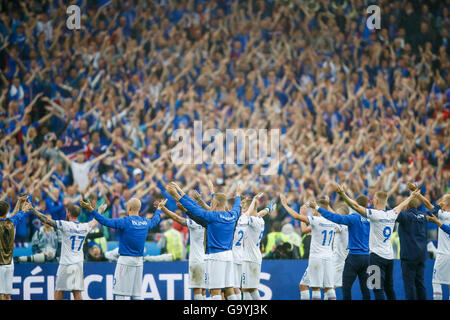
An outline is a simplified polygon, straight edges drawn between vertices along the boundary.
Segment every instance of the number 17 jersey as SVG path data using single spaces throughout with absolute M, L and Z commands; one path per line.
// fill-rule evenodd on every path
M 57 229 L 61 231 L 62 239 L 61 255 L 60 257 L 59 264 L 66 265 L 75 264 L 84 261 L 83 245 L 87 234 L 90 232 L 91 228 L 89 223 L 80 223 L 71 221 L 55 220 Z

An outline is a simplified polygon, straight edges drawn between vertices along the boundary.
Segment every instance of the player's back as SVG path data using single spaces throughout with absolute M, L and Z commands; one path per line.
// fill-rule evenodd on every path
M 398 214 L 395 210 L 388 210 L 366 209 L 366 215 L 370 222 L 370 226 L 369 243 L 370 251 L 385 259 L 394 259 L 394 254 L 393 249 L 391 241 L 391 237 L 395 224 Z
M 448 255 L 450 255 L 450 235 L 443 231 L 442 228 L 439 228 L 438 235 L 438 242 L 437 253 Z M 439 218 L 442 223 L 446 225 L 450 225 L 450 211 L 447 211 L 439 210 L 437 217 Z
M 244 241 L 244 261 L 249 261 L 254 262 L 261 263 L 262 259 L 262 256 L 260 248 L 260 244 L 264 231 L 265 225 L 264 218 L 257 216 L 251 216 L 249 219 L 248 226 L 245 234 Z
M 249 217 L 245 214 L 242 214 L 239 218 L 237 222 L 233 240 L 233 249 L 232 247 L 233 255 L 233 259 L 235 263 L 242 263 L 244 252 L 243 246 L 244 244 L 244 238 L 245 234 L 247 231 L 249 221 Z
M 311 228 L 310 257 L 319 258 L 331 258 L 333 254 L 332 247 L 333 240 L 335 235 L 335 231 L 337 228 L 340 229 L 340 226 L 320 216 L 309 216 L 308 218 L 310 222 Z
M 61 241 L 62 245 L 61 250 L 61 254 L 59 262 L 60 264 L 67 265 L 78 263 L 84 261 L 83 245 L 87 234 L 90 232 L 90 228 L 89 223 L 81 223 L 72 221 L 56 220 L 56 224 L 57 228 L 61 231 Z
M 204 262 L 204 254 L 205 250 L 204 243 L 205 228 L 198 224 L 190 218 L 186 218 L 186 223 L 189 230 L 190 240 L 189 263 L 198 262 Z
M 129 216 L 118 219 L 119 247 L 119 254 L 126 256 L 143 256 L 144 249 L 148 231 L 151 226 L 148 219 L 138 216 Z

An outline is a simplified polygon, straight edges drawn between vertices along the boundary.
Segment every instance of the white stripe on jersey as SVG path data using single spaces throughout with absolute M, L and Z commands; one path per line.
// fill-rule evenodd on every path
M 264 232 L 265 224 L 264 219 L 259 216 L 252 216 L 249 218 L 249 222 L 247 230 L 245 234 L 244 241 L 244 256 L 243 260 L 246 261 L 262 264 L 262 256 L 260 248 L 260 243 Z
M 192 219 L 186 218 L 186 223 L 189 230 L 190 242 L 189 263 L 200 263 L 204 262 L 205 255 L 204 240 L 204 231 L 205 231 L 204 227 L 198 224 L 194 221 Z
M 88 223 L 79 223 L 71 221 L 57 220 L 56 223 L 57 229 L 61 231 L 62 244 L 61 251 L 61 256 L 59 262 L 61 264 L 66 265 L 78 263 L 84 261 L 83 245 L 87 234 L 89 233 L 91 229 Z
M 234 263 L 241 264 L 242 264 L 244 253 L 244 239 L 249 223 L 249 216 L 245 214 L 241 214 L 241 215 L 237 221 L 233 240 L 233 245 L 232 249 L 233 253 L 233 259 Z
M 331 258 L 333 254 L 332 245 L 336 229 L 341 229 L 340 225 L 330 221 L 325 218 L 321 216 L 310 216 L 312 217 L 307 217 L 311 226 L 310 257 L 319 258 Z
M 370 252 L 372 252 L 385 259 L 389 259 L 390 260 L 394 259 L 394 255 L 393 248 L 391 241 L 391 236 L 395 226 L 395 222 L 398 216 L 398 212 L 391 210 L 386 211 L 366 208 L 366 215 L 370 222 L 369 245 Z
M 437 229 L 439 229 L 438 234 L 438 244 L 437 253 L 445 254 L 446 255 L 450 255 L 450 235 L 445 232 L 440 228 Z M 440 220 L 442 223 L 447 225 L 450 224 L 450 211 L 447 211 L 439 210 L 437 216 Z

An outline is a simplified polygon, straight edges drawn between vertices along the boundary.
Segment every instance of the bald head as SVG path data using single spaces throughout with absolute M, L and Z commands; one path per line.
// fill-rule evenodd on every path
M 138 215 L 139 212 L 141 207 L 141 202 L 139 199 L 132 197 L 127 203 L 127 209 L 128 215 Z

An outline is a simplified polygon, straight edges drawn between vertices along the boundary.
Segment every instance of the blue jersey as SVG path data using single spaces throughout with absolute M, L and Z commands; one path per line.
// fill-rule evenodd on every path
M 196 202 L 187 195 L 184 195 L 179 201 L 188 211 L 186 214 L 194 221 L 206 228 L 206 254 L 215 253 L 232 250 L 235 226 L 241 209 L 241 201 L 240 197 L 236 197 L 234 205 L 231 211 L 208 211 L 199 206 Z
M 18 227 L 16 226 L 23 220 L 21 219 L 25 218 L 30 212 L 31 211 L 25 212 L 21 210 L 18 213 L 11 217 L 7 218 L 1 218 L 0 221 L 5 220 L 9 220 L 13 223 L 14 227 Z
M 329 220 L 338 224 L 347 225 L 348 229 L 349 236 L 348 243 L 349 254 L 362 255 L 369 255 L 369 243 L 370 223 L 368 219 L 358 214 L 354 214 L 344 215 L 336 214 L 322 208 L 319 208 L 318 212 L 325 218 Z
M 105 226 L 116 229 L 118 230 L 119 242 L 119 254 L 125 256 L 143 256 L 145 243 L 148 231 L 157 225 L 161 221 L 160 215 L 161 211 L 157 210 L 152 219 L 148 219 L 138 216 L 129 216 L 116 219 L 109 219 L 102 216 L 97 211 L 93 211 L 92 213 L 95 219 L 100 223 Z

